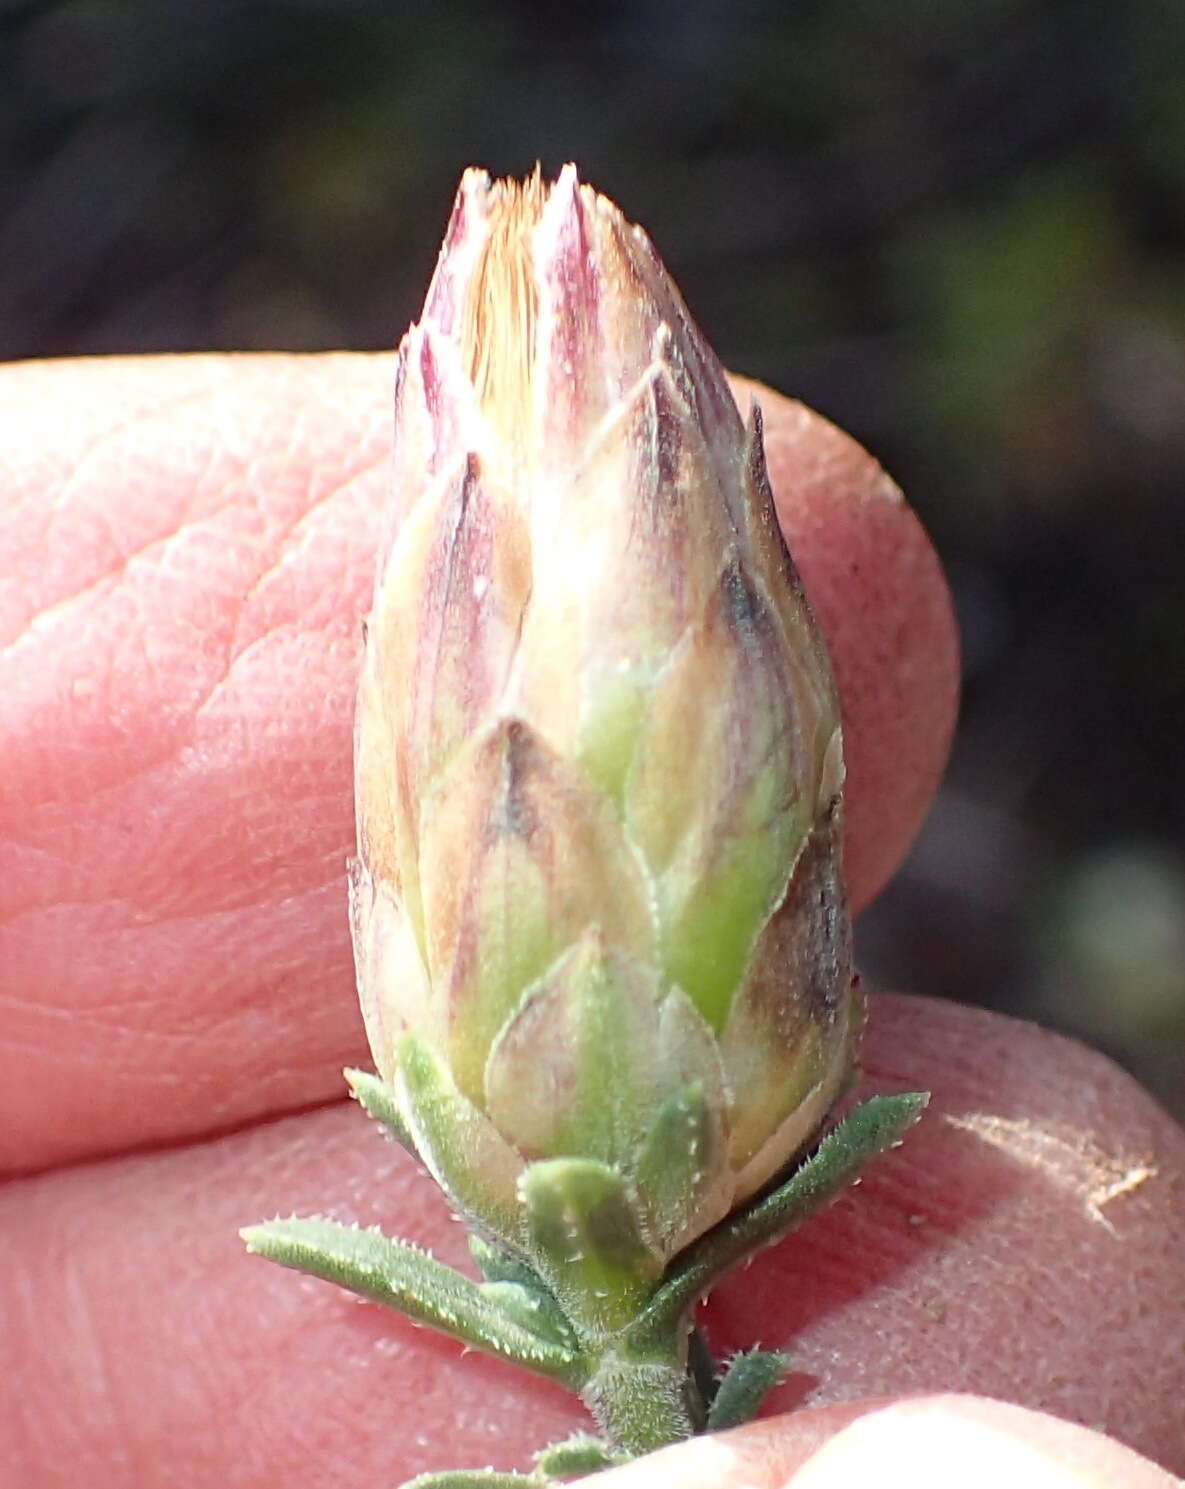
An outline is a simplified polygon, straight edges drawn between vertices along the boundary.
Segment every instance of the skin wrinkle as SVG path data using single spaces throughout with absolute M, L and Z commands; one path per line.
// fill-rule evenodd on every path
M 148 754 L 147 759 L 143 753 L 136 754 L 128 763 L 128 769 L 121 773 L 108 771 L 103 782 L 103 789 L 117 789 L 128 785 L 150 770 L 167 762 L 174 750 L 173 742 L 167 739 L 157 752 Z M 79 802 L 67 793 L 47 789 L 48 781 L 32 804 L 58 805 L 64 800 Z M 109 732 L 115 720 L 112 716 L 115 710 L 107 710 L 96 722 L 96 732 Z M 194 701 L 188 701 L 176 709 L 174 731 L 178 731 L 185 716 L 193 711 Z M 136 597 L 123 594 L 117 588 L 112 591 L 112 598 L 134 601 Z M 9 658 L 19 663 L 18 648 L 13 648 Z M 126 676 L 129 664 L 123 658 L 123 665 L 117 669 Z M 21 805 L 31 805 L 29 794 L 24 792 Z M 31 627 L 24 633 L 27 640 L 34 639 Z M 113 651 L 117 648 L 109 645 L 108 649 Z
M 143 906 L 135 899 L 110 894 L 105 889 L 90 897 L 55 895 L 52 901 L 31 901 L 7 914 L 0 913 L 0 929 L 17 927 L 21 922 L 48 910 L 57 913 L 63 910 L 102 907 L 121 913 L 121 926 L 135 921 L 141 934 L 145 924 Z M 158 929 L 197 923 L 205 925 L 220 915 L 231 915 L 245 910 L 254 911 L 258 904 L 258 890 L 239 888 L 234 891 L 236 897 L 224 905 L 205 903 L 165 913 L 158 907 L 147 924 Z M 281 914 L 300 901 L 340 891 L 341 863 L 336 853 L 326 855 L 323 876 L 310 883 L 298 894 L 291 893 L 271 902 L 275 913 Z M 23 992 L 13 996 L 18 1003 L 27 995 Z M 336 797 L 328 794 L 323 799 L 336 801 Z M 310 800 L 322 800 L 320 796 L 310 796 Z M 7 996 L 0 987 L 0 998 Z
M 23 644 L 35 642 L 42 630 L 102 589 L 115 590 L 151 553 L 157 556 L 144 578 L 167 573 L 173 554 L 185 548 L 192 538 L 214 530 L 227 514 L 241 511 L 241 491 L 266 495 L 270 483 L 253 479 L 254 461 L 249 461 L 239 470 L 226 499 L 168 532 L 162 532 L 122 555 L 111 568 L 90 578 L 82 587 L 31 610 L 18 634 L 0 646 L 0 661 L 18 655 Z M 276 534 L 268 534 L 269 544 L 279 551 L 265 564 L 240 599 L 236 627 L 228 644 L 228 658 L 233 661 L 236 633 L 255 594 L 265 587 L 271 574 L 299 556 L 287 551 L 292 535 L 313 524 L 320 509 L 362 477 L 385 462 L 379 453 L 340 474 L 325 491 L 320 491 Z M 188 393 L 119 423 L 90 441 L 47 507 L 50 514 L 66 509 L 87 465 L 96 458 L 97 452 L 130 428 L 175 415 L 177 409 L 209 395 L 207 389 Z M 91 521 L 103 520 L 100 508 L 88 511 Z M 254 509 L 261 518 L 266 514 L 257 501 Z
M 217 1066 L 233 1062 L 244 1037 L 250 1038 L 254 1027 L 263 1030 L 264 1040 L 275 1038 L 276 1019 L 248 1010 L 241 1016 L 218 1016 L 209 1032 L 207 1017 L 200 1012 L 185 1021 L 185 1028 L 167 1032 L 141 1027 L 116 1040 L 107 1028 L 95 1039 L 85 1037 L 93 1022 L 72 1020 L 70 1033 L 80 1040 L 80 1051 L 64 1062 L 57 1056 L 45 1072 L 52 1081 L 54 1066 L 89 1093 L 88 1102 L 93 1119 L 101 1123 L 109 1112 L 112 1089 L 126 1092 L 124 1099 L 138 1101 L 163 1084 L 176 1090 L 186 1103 L 200 1102 L 205 1131 L 245 1120 L 240 1092 L 217 1073 Z M 340 1074 L 326 1069 L 323 1052 L 333 1035 L 332 1029 L 321 1032 L 316 1023 L 298 1039 L 287 1042 L 286 1057 L 270 1061 L 254 1080 L 254 1098 L 275 1111 L 305 1106 L 314 1092 L 322 1102 L 340 1091 Z M 10 1142 L 20 1143 L 23 1129 L 20 1123 L 10 1132 Z M 9 1159 L 4 1167 L 28 1169 L 32 1164 Z M 200 1061 L 200 1069 L 182 1079 L 182 1071 Z M 142 1140 L 157 1146 L 166 1138 L 163 1134 Z M 306 1079 L 293 1081 L 292 1071 L 307 1071 Z M 334 1064 L 339 1065 L 354 1052 L 344 1050 Z M 171 1104 L 153 1108 L 163 1117 Z M 84 1053 L 93 1046 L 95 1052 L 88 1058 Z
M 93 1400 L 96 1414 L 111 1412 L 117 1424 L 117 1439 L 128 1441 L 127 1418 L 118 1394 L 113 1388 L 113 1376 L 105 1343 L 92 1314 L 91 1301 L 68 1247 L 60 1251 L 64 1300 L 78 1338 L 78 1348 L 72 1357 L 76 1365 L 86 1371 L 86 1378 L 77 1382 L 83 1387 L 86 1397 Z
M 45 514 L 48 528 L 50 520 L 68 508 L 76 488 L 82 485 L 82 477 L 99 452 L 115 439 L 140 424 L 158 421 L 164 415 L 171 415 L 188 404 L 208 396 L 209 387 L 190 391 L 162 401 L 156 400 L 149 409 L 136 411 L 93 435 L 78 452 L 71 451 L 70 464 L 60 485 L 47 502 L 42 497 L 40 488 L 32 481 L 26 483 L 12 482 L 19 489 L 23 483 L 30 494 L 26 504 L 32 510 Z M 32 577 L 43 581 L 44 572 L 33 570 Z M 42 535 L 47 552 L 49 547 L 47 534 Z M 11 473 L 0 469 L 0 476 L 8 477 Z M 0 658 L 8 646 L 0 644 Z M 98 519 L 99 513 L 92 511 L 90 515 Z M 108 535 L 114 531 L 108 523 Z M 35 612 L 31 601 L 30 614 Z M 10 578 L 15 581 L 19 576 L 14 575 Z M 16 515 L 21 516 L 19 505 Z
M 101 793 L 92 793 L 90 801 L 94 802 L 126 788 L 129 784 L 153 771 L 167 772 L 180 766 L 184 772 L 189 762 L 185 758 L 185 753 L 193 744 L 192 739 L 181 743 L 168 754 L 164 753 L 146 763 L 140 760 L 138 770 L 115 782 L 109 782 Z M 195 714 L 195 722 L 200 722 L 202 715 L 216 707 L 222 694 L 235 686 L 235 670 L 250 664 L 255 650 L 274 641 L 277 634 L 292 633 L 292 627 L 285 627 L 260 638 L 242 653 L 233 659 L 228 671 L 199 702 Z
M 250 643 L 242 636 L 244 622 L 251 612 L 255 601 L 267 598 L 267 590 L 289 576 L 319 536 L 314 530 L 316 521 L 334 498 L 346 492 L 361 476 L 372 472 L 376 465 L 370 465 L 360 472 L 345 479 L 328 493 L 316 497 L 306 511 L 298 514 L 283 534 L 280 552 L 264 567 L 241 597 L 240 612 L 232 643 L 232 653 L 237 654 L 240 648 L 258 642 L 263 636 L 252 637 Z M 335 616 L 310 629 L 313 634 L 354 632 L 341 617 Z
M 251 664 L 258 653 L 281 638 L 316 636 L 318 632 L 305 630 L 292 623 L 287 623 L 244 641 L 237 634 L 227 649 L 226 664 L 220 676 L 212 681 L 205 694 L 192 709 L 193 734 L 197 733 L 197 726 L 205 715 L 214 711 L 236 683 L 236 672 Z M 196 748 L 195 740 L 191 738 L 181 749 L 179 753 Z M 274 572 L 277 565 L 268 565 L 268 572 Z
M 48 603 L 43 601 L 35 610 L 31 610 L 21 631 L 13 638 L 0 647 L 0 660 L 17 651 L 26 640 L 35 640 L 37 630 L 55 622 L 61 614 L 108 585 L 113 587 L 134 568 L 141 559 L 158 547 L 164 548 L 185 536 L 189 530 L 200 526 L 199 519 L 192 519 L 151 538 L 129 552 L 121 553 L 109 569 L 93 575 L 80 588 L 58 596 Z M 212 519 L 234 507 L 236 497 L 233 491 L 226 501 L 209 513 L 203 515 L 203 521 Z M 52 500 L 49 511 L 59 516 L 66 505 L 65 496 Z M 91 521 L 107 521 L 100 513 L 88 512 Z M 45 540 L 47 552 L 52 550 L 53 541 L 48 535 Z M 113 532 L 111 525 L 106 523 L 108 534 Z

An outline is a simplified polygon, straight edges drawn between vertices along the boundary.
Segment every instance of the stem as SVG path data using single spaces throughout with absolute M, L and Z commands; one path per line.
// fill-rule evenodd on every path
M 706 1408 L 684 1364 L 676 1359 L 674 1350 L 670 1359 L 636 1359 L 613 1352 L 606 1354 L 580 1395 L 611 1443 L 636 1457 L 690 1437 L 706 1425 Z

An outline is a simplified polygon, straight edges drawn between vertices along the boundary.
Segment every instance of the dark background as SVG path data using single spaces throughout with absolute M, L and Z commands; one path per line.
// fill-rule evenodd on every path
M 460 170 L 471 161 L 508 174 L 576 159 L 585 175 L 648 227 L 725 362 L 807 400 L 872 447 L 908 491 L 949 567 L 964 634 L 967 695 L 948 781 L 907 867 L 860 925 L 862 962 L 874 980 L 1008 1009 L 1079 1034 L 1118 1057 L 1178 1112 L 1185 1112 L 1185 499 L 1185 4 L 1180 0 L 1056 3 L 1037 0 L 731 0 L 537 5 L 456 0 L 79 0 L 65 4 L 0 0 L 0 357 L 108 352 L 390 346 L 418 307 Z

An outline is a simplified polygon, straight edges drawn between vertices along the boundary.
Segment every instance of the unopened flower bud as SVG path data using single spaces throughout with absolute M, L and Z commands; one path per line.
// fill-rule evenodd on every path
M 562 1158 L 596 1161 L 622 1177 L 656 1276 L 670 1257 L 773 1178 L 815 1132 L 849 1075 L 856 1022 L 840 861 L 842 764 L 838 705 L 826 653 L 779 530 L 764 466 L 759 413 L 742 421 L 723 375 L 646 236 L 566 168 L 555 182 L 497 183 L 474 171 L 465 174 L 422 316 L 400 345 L 396 421 L 396 515 L 375 588 L 356 727 L 358 854 L 353 876 L 353 928 L 361 1001 L 375 1060 L 421 1153 L 470 1220 L 514 1249 L 526 1243 L 522 1197 L 531 1166 Z
M 500 183 L 466 172 L 421 319 L 400 344 L 396 406 L 394 512 L 377 577 L 356 716 L 357 857 L 351 868 L 351 913 L 360 998 L 378 1075 L 346 1072 L 361 1104 L 425 1163 L 469 1226 L 479 1283 L 401 1241 L 318 1217 L 275 1219 L 243 1230 L 251 1250 L 333 1281 L 578 1392 L 602 1431 L 544 1449 L 525 1485 L 551 1484 L 752 1416 L 786 1364 L 780 1350 L 743 1351 L 718 1376 L 692 1312 L 719 1278 L 829 1202 L 919 1117 L 925 1094 L 872 1097 L 814 1145 L 851 1072 L 858 1024 L 840 860 L 843 769 L 838 707 L 828 659 L 776 521 L 756 408 L 742 422 L 724 377 L 645 235 L 566 168 L 555 182 Z M 507 1475 L 480 1471 L 416 1479 L 417 1489 L 500 1489 Z

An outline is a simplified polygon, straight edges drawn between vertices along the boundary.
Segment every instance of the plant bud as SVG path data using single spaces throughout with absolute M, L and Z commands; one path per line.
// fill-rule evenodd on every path
M 465 173 L 422 316 L 399 347 L 393 520 L 379 566 L 356 719 L 357 859 L 352 870 L 352 918 L 360 997 L 376 1064 L 421 1155 L 468 1220 L 513 1250 L 530 1250 L 528 1201 L 557 1159 L 586 1160 L 617 1175 L 636 1227 L 629 1275 L 657 1277 L 672 1256 L 781 1172 L 813 1135 L 848 1079 L 857 1023 L 840 861 L 842 761 L 838 706 L 827 656 L 775 518 L 756 408 L 742 421 L 721 370 L 644 233 L 565 168 L 555 182 L 493 183 L 481 172 Z

